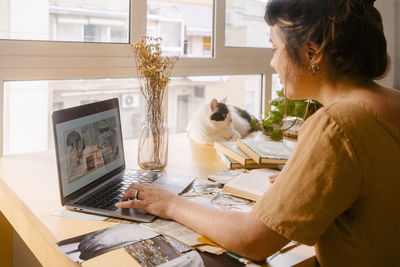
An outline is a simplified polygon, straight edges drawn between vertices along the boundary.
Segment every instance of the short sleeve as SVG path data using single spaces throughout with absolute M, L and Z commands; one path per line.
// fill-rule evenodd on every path
M 342 131 L 340 127 L 327 113 L 323 108 L 308 119 L 302 127 L 298 142 L 292 155 L 276 181 L 271 187 L 255 205 L 253 211 L 267 226 L 287 238 L 309 245 L 313 245 L 340 214 L 347 210 L 357 199 L 361 189 L 361 170 L 357 156 L 347 135 Z

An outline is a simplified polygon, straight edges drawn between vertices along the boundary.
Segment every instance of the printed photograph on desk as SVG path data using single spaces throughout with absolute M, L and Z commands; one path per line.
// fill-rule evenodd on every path
M 134 244 L 130 245 L 124 247 L 125 251 L 130 255 L 143 267 L 152 267 L 157 266 L 170 261 L 180 256 L 181 254 L 167 239 L 162 236 L 158 236 L 153 238 L 141 241 Z
M 58 247 L 71 259 L 75 262 L 81 263 L 85 261 L 113 250 L 144 240 L 153 238 L 159 235 L 159 234 L 139 225 L 129 224 L 121 224 L 109 227 L 100 230 L 75 237 L 64 240 L 57 243 Z
M 243 212 L 250 212 L 254 204 L 255 203 L 251 201 L 246 199 L 235 197 L 228 194 L 222 193 L 218 197 L 212 200 L 213 207 L 225 210 Z
M 219 191 L 220 185 L 216 183 L 212 183 L 196 179 L 193 184 L 191 189 L 183 194 L 181 196 L 189 199 L 195 197 L 206 195 L 211 195 L 215 194 Z
M 246 212 L 250 211 L 252 206 L 254 203 L 246 199 L 236 197 L 226 194 L 222 192 L 222 184 L 214 182 L 211 183 L 198 180 L 197 179 L 193 185 L 193 189 L 181 196 L 204 206 L 208 206 L 225 210 L 237 211 Z M 248 171 L 244 170 L 237 170 L 229 175 L 233 175 L 232 179 L 237 176 Z M 221 172 L 221 177 L 224 177 L 225 172 Z M 214 177 L 218 177 L 218 175 Z M 227 172 L 230 173 L 230 171 Z

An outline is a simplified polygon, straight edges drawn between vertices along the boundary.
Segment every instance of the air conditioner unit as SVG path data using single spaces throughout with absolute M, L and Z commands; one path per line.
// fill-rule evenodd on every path
M 139 94 L 137 93 L 132 93 L 128 94 L 124 94 L 122 95 L 122 99 L 121 104 L 122 108 L 132 108 L 139 107 Z

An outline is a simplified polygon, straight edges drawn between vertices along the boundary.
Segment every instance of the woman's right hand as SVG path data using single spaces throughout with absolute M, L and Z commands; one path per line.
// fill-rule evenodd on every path
M 157 186 L 152 184 L 148 184 L 132 183 L 127 189 L 122 197 L 122 201 L 116 204 L 116 208 L 137 208 L 149 213 L 156 215 L 165 219 L 171 219 L 171 211 L 173 211 L 173 205 L 179 198 L 178 196 L 168 191 Z

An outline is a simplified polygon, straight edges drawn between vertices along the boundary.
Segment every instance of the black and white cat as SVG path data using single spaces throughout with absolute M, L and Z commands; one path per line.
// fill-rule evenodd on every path
M 213 145 L 214 141 L 226 141 L 235 140 L 238 138 L 243 138 L 251 132 L 252 128 L 250 124 L 252 117 L 246 111 L 235 106 L 225 104 L 223 99 L 220 103 L 216 99 L 212 99 L 210 104 L 206 105 L 195 114 L 190 122 L 189 122 L 187 130 L 189 137 L 197 143 Z

